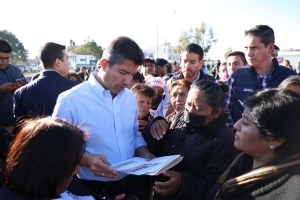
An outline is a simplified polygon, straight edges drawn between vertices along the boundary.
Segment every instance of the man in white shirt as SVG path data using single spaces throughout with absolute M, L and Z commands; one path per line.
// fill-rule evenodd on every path
M 82 182 L 99 195 L 113 195 L 125 192 L 127 195 L 131 193 L 128 188 L 132 182 L 139 182 L 130 180 L 125 174 L 116 172 L 110 165 L 126 160 L 132 157 L 136 154 L 149 160 L 156 157 L 146 149 L 146 144 L 138 129 L 138 109 L 134 94 L 126 88 L 131 84 L 132 76 L 137 72 L 138 66 L 143 64 L 144 60 L 144 56 L 143 52 L 137 44 L 131 39 L 127 37 L 118 37 L 105 49 L 100 63 L 101 67 L 97 75 L 91 75 L 87 81 L 63 93 L 59 96 L 52 116 L 66 119 L 70 122 L 78 125 L 89 133 L 87 140 L 87 146 L 80 162 L 81 170 L 78 176 Z

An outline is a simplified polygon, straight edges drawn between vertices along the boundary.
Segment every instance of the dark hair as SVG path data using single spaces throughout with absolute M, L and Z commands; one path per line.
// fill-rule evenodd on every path
M 189 44 L 185 46 L 184 45 L 183 51 L 187 51 L 189 53 L 194 53 L 199 55 L 199 61 L 201 61 L 203 59 L 204 53 L 203 49 L 197 44 L 193 43 Z
M 62 61 L 64 61 L 64 54 L 63 50 L 64 50 L 67 48 L 63 45 L 51 42 L 47 42 L 46 44 L 41 47 L 39 57 L 41 61 L 43 64 L 44 68 L 52 68 L 54 63 L 55 63 L 55 60 L 58 59 Z
M 39 199 L 44 199 L 57 198 L 61 194 L 57 194 L 60 188 L 66 188 L 67 181 L 73 174 L 83 154 L 83 150 L 85 145 L 84 136 L 84 132 L 80 129 L 64 120 L 56 118 L 46 117 L 42 118 L 28 119 L 22 124 L 19 132 L 13 141 L 6 158 L 4 176 L 6 186 L 16 193 L 22 196 Z
M 275 153 L 281 156 L 286 155 L 291 155 L 297 151 L 300 151 L 300 147 L 299 143 L 300 137 L 300 95 L 294 91 L 277 88 L 267 89 L 259 91 L 252 96 L 248 97 L 244 102 L 245 109 L 248 111 L 254 124 L 259 128 L 261 136 L 267 140 L 272 139 L 277 139 L 282 138 L 286 140 L 282 145 L 275 149 Z
M 161 67 L 162 67 L 166 64 L 168 64 L 168 61 L 162 58 L 157 58 L 155 62 L 156 67 L 160 66 Z
M 12 51 L 12 49 L 8 42 L 7 42 L 4 40 L 0 39 L 0 52 L 7 53 L 11 53 Z
M 171 63 L 167 63 L 167 73 L 172 73 L 172 71 L 173 65 Z
M 150 98 L 154 98 L 156 94 L 155 90 L 151 87 L 147 85 L 139 83 L 138 83 L 133 86 L 132 85 L 131 91 L 135 94 L 141 94 L 145 96 Z
M 185 79 L 180 79 L 175 81 L 170 85 L 169 90 L 169 95 L 171 98 L 171 93 L 174 87 L 178 86 L 182 86 L 186 87 L 187 91 L 189 91 L 191 86 L 192 82 L 189 81 Z
M 191 89 L 196 89 L 198 90 L 205 95 L 208 105 L 214 109 L 212 110 L 215 110 L 219 108 L 222 108 L 223 110 L 225 96 L 224 92 L 220 86 L 216 82 L 206 79 L 195 82 L 191 85 Z
M 149 63 L 155 64 L 155 61 L 153 59 L 147 58 L 143 61 L 146 62 L 151 62 Z
M 281 84 L 277 87 L 285 89 L 289 86 L 294 85 L 300 86 L 300 76 L 296 75 L 292 75 L 294 76 L 290 76 L 281 82 Z
M 245 66 L 246 64 L 247 66 L 247 61 L 245 57 L 245 54 L 243 52 L 239 51 L 234 51 L 230 53 L 229 53 L 227 57 L 226 56 L 226 60 L 231 56 L 240 56 L 241 59 Z
M 144 54 L 142 50 L 135 41 L 128 37 L 122 36 L 123 37 L 118 37 L 110 43 L 110 45 L 104 50 L 103 57 L 104 58 L 108 60 L 109 65 L 110 69 L 113 65 L 117 64 L 123 64 L 125 60 L 129 60 L 134 62 L 137 65 L 142 65 L 144 62 Z
M 177 63 L 178 62 L 174 61 L 174 65 L 177 65 Z
M 132 80 L 133 78 L 133 80 L 137 80 L 141 83 L 143 83 L 144 79 L 143 75 L 139 72 L 136 72 L 133 76 Z
M 256 25 L 250 29 L 245 31 L 245 36 L 250 35 L 252 35 L 258 38 L 260 38 L 260 42 L 264 44 L 265 46 L 265 48 L 268 44 L 273 43 L 275 42 L 275 38 L 273 29 L 270 27 L 266 25 Z
M 276 45 L 274 45 L 274 49 L 279 51 L 281 49 Z
M 71 77 L 75 77 L 78 82 L 81 83 L 83 82 L 82 78 L 76 73 L 74 72 L 70 72 L 72 73 L 68 73 L 68 79 L 71 79 Z

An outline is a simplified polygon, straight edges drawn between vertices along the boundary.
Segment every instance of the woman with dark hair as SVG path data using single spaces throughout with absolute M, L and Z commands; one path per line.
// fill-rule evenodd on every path
M 77 82 L 82 83 L 84 81 L 77 73 L 71 72 L 69 74 L 68 72 L 68 77 L 67 78 L 74 81 L 79 81 Z
M 153 117 L 151 116 L 150 112 L 152 101 L 156 94 L 154 89 L 151 87 L 147 85 L 139 83 L 136 83 L 131 89 L 131 90 L 134 94 L 137 102 L 138 108 L 138 113 L 139 131 L 143 132 L 144 128 Z
M 162 117 L 156 117 L 153 121 L 149 122 L 143 133 L 149 149 L 153 153 L 157 156 L 175 155 L 178 154 L 184 156 L 183 160 L 170 171 L 163 172 L 163 176 L 158 176 L 154 182 L 153 188 L 155 192 L 154 199 L 201 199 L 206 191 L 215 183 L 217 179 L 227 168 L 234 159 L 237 153 L 233 145 L 233 137 L 226 126 L 228 114 L 223 110 L 224 98 L 224 93 L 220 86 L 213 81 L 207 80 L 201 80 L 191 85 L 185 105 L 185 110 L 179 110 L 174 117 L 165 119 Z
M 278 199 L 300 199 L 299 183 L 300 181 L 300 147 L 299 143 L 300 139 L 300 95 L 294 91 L 282 89 L 265 89 L 248 98 L 244 103 L 245 108 L 242 117 L 234 126 L 236 133 L 234 145 L 237 149 L 243 151 L 233 162 L 227 170 L 219 179 L 217 183 L 207 195 L 207 199 Z
M 75 126 L 61 119 L 47 117 L 45 118 L 27 120 L 22 124 L 19 132 L 13 141 L 6 157 L 4 168 L 4 184 L 0 191 L 0 195 L 1 199 L 50 199 L 59 198 L 69 185 L 74 175 L 79 172 L 79 162 L 83 154 L 83 149 L 85 145 L 84 132 Z

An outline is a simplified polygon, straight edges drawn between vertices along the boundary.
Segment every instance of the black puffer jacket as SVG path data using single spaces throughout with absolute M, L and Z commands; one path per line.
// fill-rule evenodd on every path
M 228 113 L 222 113 L 218 118 L 199 130 L 189 131 L 184 120 L 184 112 L 180 111 L 174 116 L 168 119 L 169 128 L 163 139 L 158 141 L 151 136 L 150 129 L 151 125 L 156 121 L 164 118 L 158 117 L 151 121 L 144 130 L 143 134 L 148 146 L 149 150 L 157 156 L 162 156 L 180 154 L 185 158 L 177 165 L 171 169 L 182 173 L 183 177 L 180 189 L 177 192 L 174 196 L 166 197 L 161 197 L 156 195 L 154 199 L 201 199 L 206 191 L 216 182 L 219 177 L 227 168 L 234 159 L 238 153 L 233 144 L 234 140 L 233 136 L 226 127 Z

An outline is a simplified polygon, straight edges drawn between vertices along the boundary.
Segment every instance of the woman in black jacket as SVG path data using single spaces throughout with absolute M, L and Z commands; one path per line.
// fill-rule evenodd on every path
M 143 133 L 149 149 L 153 153 L 157 156 L 162 156 L 180 154 L 184 156 L 183 160 L 170 171 L 165 172 L 155 180 L 153 188 L 155 192 L 154 199 L 201 199 L 206 191 L 215 183 L 218 178 L 227 168 L 237 155 L 237 151 L 233 145 L 234 138 L 226 126 L 228 114 L 223 110 L 224 98 L 224 92 L 218 84 L 209 80 L 202 80 L 191 85 L 186 102 L 186 109 L 178 112 L 175 117 L 165 119 L 161 117 L 157 117 L 149 123 Z
M 237 200 L 241 199 L 245 200 L 282 199 L 300 199 L 299 183 L 300 181 L 300 147 L 299 143 L 300 139 L 300 95 L 293 91 L 280 89 L 265 89 L 248 98 L 244 103 L 245 109 L 243 113 L 243 117 L 235 123 L 234 127 L 236 131 L 234 146 L 243 152 L 234 161 L 219 179 L 216 185 L 211 188 L 204 199 L 229 200 Z

